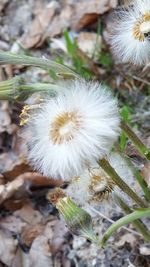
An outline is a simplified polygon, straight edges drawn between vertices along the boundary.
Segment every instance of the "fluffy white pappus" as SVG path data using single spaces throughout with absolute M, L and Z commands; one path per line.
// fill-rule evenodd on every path
M 111 177 L 109 177 L 99 165 L 96 165 L 87 170 L 79 177 L 73 180 L 69 185 L 66 190 L 67 194 L 73 198 L 79 205 L 85 208 L 90 207 L 90 206 L 99 209 L 105 213 L 109 210 L 116 206 L 115 199 L 115 195 L 119 196 L 124 202 L 129 205 L 133 203 L 130 198 L 114 183 Z M 125 159 L 118 153 L 113 152 L 107 157 L 111 165 L 123 180 L 133 189 L 140 194 L 140 188 L 136 185 L 134 175 L 132 170 L 129 166 Z
M 81 174 L 85 168 L 104 156 L 109 152 L 119 133 L 119 117 L 117 103 L 116 99 L 114 99 L 109 91 L 103 86 L 96 82 L 87 82 L 83 80 L 76 80 L 62 85 L 56 97 L 45 100 L 32 116 L 24 129 L 24 133 L 30 131 L 29 139 L 27 139 L 27 144 L 29 148 L 28 153 L 28 159 L 34 168 L 34 169 L 40 171 L 44 176 L 51 177 L 58 179 L 69 180 L 73 177 Z
M 119 58 L 125 63 L 132 63 L 136 65 L 143 65 L 149 63 L 150 59 L 150 0 L 136 0 L 131 3 L 131 5 L 127 7 L 122 7 L 122 9 L 119 9 L 114 12 L 112 25 L 110 42 L 113 50 L 114 54 Z

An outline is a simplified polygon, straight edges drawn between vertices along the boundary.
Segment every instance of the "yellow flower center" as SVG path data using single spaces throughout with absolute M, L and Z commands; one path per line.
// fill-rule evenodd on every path
M 74 112 L 65 112 L 57 116 L 52 124 L 50 132 L 50 137 L 52 140 L 54 144 L 60 144 L 64 142 L 67 142 L 73 139 L 75 134 L 79 129 L 81 125 L 82 121 L 81 117 L 77 112 L 73 111 Z
M 135 24 L 133 28 L 133 35 L 135 39 L 141 42 L 144 42 L 145 38 L 145 37 L 149 32 L 150 34 L 150 12 L 147 13 L 140 18 Z

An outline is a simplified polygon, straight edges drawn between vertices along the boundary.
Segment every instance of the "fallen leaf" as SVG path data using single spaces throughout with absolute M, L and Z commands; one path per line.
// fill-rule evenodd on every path
M 16 234 L 20 234 L 27 224 L 26 222 L 25 222 L 20 218 L 16 216 L 12 215 L 8 216 L 3 218 L 1 218 L 0 223 L 0 227 L 5 230 L 9 231 Z
M 33 241 L 29 254 L 30 266 L 43 267 L 53 267 L 52 255 L 50 250 L 50 246 L 49 246 L 47 237 L 40 235 Z
M 134 235 L 130 233 L 128 233 L 124 234 L 122 237 L 121 235 L 118 242 L 115 242 L 115 245 L 118 247 L 123 247 L 125 243 L 129 243 L 131 246 L 132 247 L 133 247 L 136 241 L 136 239 Z
M 74 10 L 73 6 L 69 5 L 66 5 L 61 11 L 61 13 L 55 16 L 54 17 L 51 23 L 48 28 L 46 35 L 45 33 L 45 38 L 50 37 L 52 37 L 51 38 L 61 34 L 64 30 L 65 29 L 66 29 L 71 26 L 70 25 L 72 20 L 72 18 L 74 14 Z
M 16 179 L 15 180 L 4 185 L 0 185 L 0 204 L 5 201 L 5 200 L 9 198 L 18 190 L 23 186 L 24 182 L 24 180 L 20 177 Z
M 12 265 L 11 267 L 31 267 L 29 259 L 29 255 L 28 254 L 23 252 L 20 248 L 19 246 L 16 253 L 16 254 L 13 260 Z
M 44 225 L 43 225 L 39 223 L 40 224 L 38 224 L 31 226 L 29 225 L 24 228 L 21 234 L 20 239 L 20 243 L 27 246 L 28 247 L 30 247 L 33 241 L 37 236 L 42 234 L 42 232 L 44 229 Z
M 8 0 L 1 0 L 0 3 L 0 12 L 3 11 L 3 10 L 8 2 L 10 1 Z
M 117 0 L 100 0 L 102 1 L 96 0 L 82 0 L 84 1 L 79 1 L 79 2 L 75 4 L 75 14 L 73 19 L 72 28 L 75 30 L 79 30 L 92 23 L 93 23 L 98 19 L 99 15 L 101 15 L 108 11 L 112 8 L 115 8 L 117 5 Z
M 9 105 L 8 101 L 0 101 L 0 133 L 4 131 L 7 131 L 7 127 L 11 124 L 10 111 Z
M 65 242 L 65 236 L 68 231 L 67 227 L 65 226 L 65 222 L 62 220 L 53 220 L 47 223 L 45 228 L 43 232 L 43 235 L 47 237 L 49 239 L 49 243 L 51 248 L 51 252 L 54 254 L 61 250 L 62 247 Z
M 26 172 L 27 173 L 31 174 L 31 170 L 30 166 L 25 163 L 23 158 L 19 158 L 18 156 L 11 153 L 4 153 L 2 154 L 4 155 L 0 156 L 1 162 L 5 160 L 7 161 L 7 171 L 6 169 L 2 172 L 4 177 L 6 181 L 11 181 L 13 180 L 20 175 L 22 175 L 22 174 L 26 176 Z M 33 175 L 34 177 L 34 174 Z
M 0 185 L 3 185 L 4 183 L 4 177 L 1 173 L 0 175 Z
M 8 234 L 5 232 L 1 230 L 0 231 L 0 261 L 5 264 L 9 267 L 12 267 L 12 262 L 15 256 L 17 248 L 18 242 L 17 240 L 12 237 L 8 232 Z
M 141 255 L 150 256 L 150 246 L 142 246 L 144 245 L 140 246 L 139 250 Z
M 17 216 L 25 222 L 26 222 L 31 225 L 33 225 L 37 224 L 41 222 L 43 217 L 42 216 L 39 211 L 38 211 L 34 209 L 28 204 L 25 204 L 23 208 L 19 210 L 14 212 L 14 215 Z
M 56 1 L 52 1 L 52 2 L 42 9 L 36 16 L 32 22 L 27 33 L 21 38 L 20 42 L 22 46 L 26 49 L 32 48 L 33 47 L 37 47 L 41 46 L 45 39 L 42 37 L 44 36 L 47 29 L 58 7 L 58 3 Z
M 80 32 L 77 38 L 77 44 L 80 50 L 84 53 L 90 58 L 91 58 L 96 61 L 97 59 L 98 61 L 99 57 L 101 50 L 102 41 L 101 36 L 96 34 L 97 33 L 87 32 Z

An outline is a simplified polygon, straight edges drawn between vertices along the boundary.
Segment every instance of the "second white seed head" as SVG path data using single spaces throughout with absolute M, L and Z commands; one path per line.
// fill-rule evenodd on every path
M 115 55 L 119 58 L 125 63 L 129 62 L 138 65 L 144 65 L 150 62 L 150 0 L 134 0 L 129 7 L 123 7 L 114 13 L 114 17 L 112 26 L 111 41 L 112 48 Z

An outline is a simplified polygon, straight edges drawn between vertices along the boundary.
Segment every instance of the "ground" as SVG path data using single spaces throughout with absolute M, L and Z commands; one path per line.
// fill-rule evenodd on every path
M 56 208 L 46 200 L 46 193 L 55 187 L 61 185 L 61 181 L 55 181 L 44 177 L 38 173 L 33 171 L 24 158 L 24 143 L 20 136 L 22 130 L 19 126 L 19 115 L 24 104 L 24 101 L 0 101 L 0 202 L 1 206 L 0 215 L 0 267 L 27 267 L 31 266 L 42 267 L 92 267 L 150 267 L 150 246 L 138 235 L 134 234 L 132 225 L 128 226 L 131 232 L 126 229 L 120 229 L 109 241 L 106 249 L 99 249 L 93 244 L 83 238 L 74 236 L 70 233 L 64 223 L 60 218 Z M 11 0 L 0 0 L 0 50 L 26 54 L 38 57 L 43 56 L 65 64 L 71 67 L 82 76 L 100 81 L 110 87 L 119 100 L 119 105 L 129 116 L 131 125 L 146 144 L 150 145 L 149 131 L 150 121 L 150 113 L 149 109 L 150 99 L 150 79 L 149 68 L 141 68 L 129 65 L 123 65 L 112 55 L 109 42 L 108 33 L 111 27 L 111 11 L 118 5 L 117 0 L 80 0 L 76 1 L 70 0 L 51 1 L 33 0 Z M 51 81 L 53 76 L 41 69 L 10 65 L 0 68 L 0 81 L 20 74 L 27 82 Z M 106 214 L 106 219 L 95 215 L 94 222 L 94 228 L 99 236 L 111 225 L 107 218 L 115 221 L 123 215 L 119 210 L 110 209 Z M 128 141 L 125 150 L 129 157 L 133 159 L 135 164 L 143 166 L 144 161 Z M 25 101 L 29 103 L 33 103 L 35 96 Z M 144 170 L 147 174 L 148 165 Z M 147 219 L 146 224 L 150 224 Z

